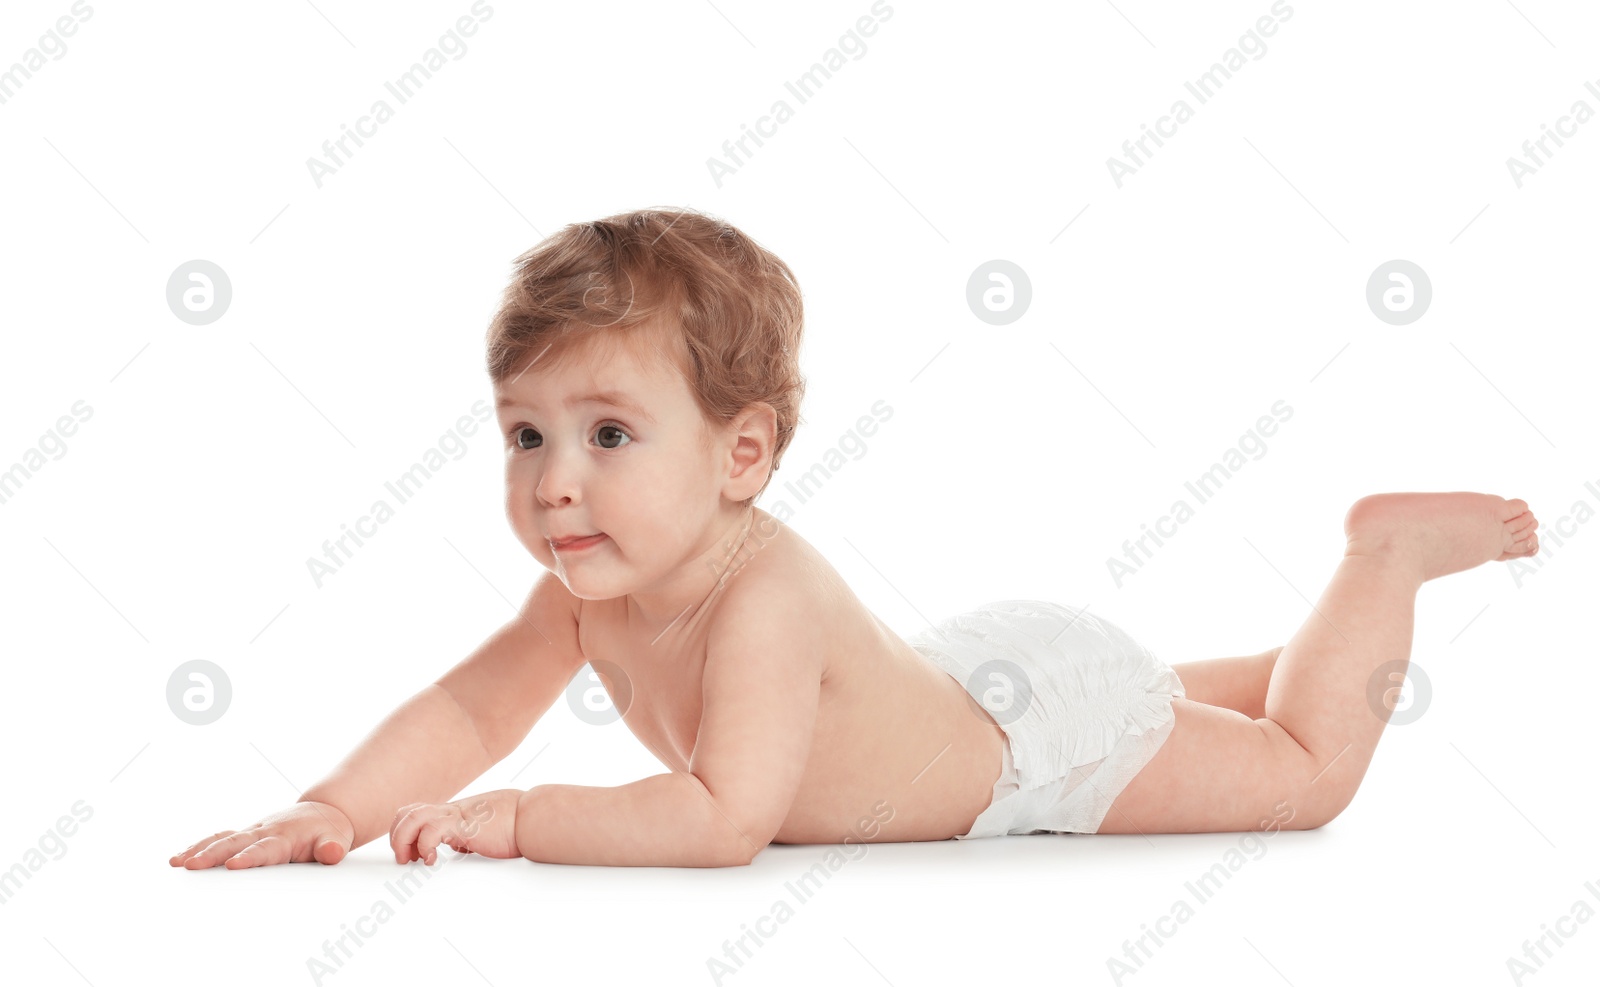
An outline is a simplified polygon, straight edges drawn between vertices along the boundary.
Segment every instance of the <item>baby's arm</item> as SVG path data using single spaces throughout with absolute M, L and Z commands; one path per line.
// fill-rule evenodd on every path
M 170 861 L 195 870 L 228 862 L 229 869 L 317 859 L 334 864 L 344 853 L 317 854 L 314 844 L 334 834 L 345 852 L 388 833 L 399 808 L 413 802 L 443 802 L 515 749 L 582 664 L 570 594 L 552 574 L 544 573 L 521 612 L 463 661 L 391 712 L 327 777 L 304 792 L 295 806 L 239 832 L 226 832 L 200 842 Z
M 749 582 L 723 597 L 709 631 L 702 680 L 702 717 L 688 771 L 654 775 L 616 788 L 553 784 L 532 788 L 518 799 L 515 834 L 519 853 L 537 862 L 645 866 L 732 866 L 748 864 L 774 838 L 789 813 L 806 766 L 814 734 L 824 662 L 816 613 L 794 588 Z

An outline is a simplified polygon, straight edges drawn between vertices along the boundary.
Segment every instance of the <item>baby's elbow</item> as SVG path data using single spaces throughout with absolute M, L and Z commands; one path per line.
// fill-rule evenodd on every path
M 760 840 L 742 834 L 730 842 L 724 843 L 714 856 L 713 866 L 724 867 L 749 866 L 770 841 Z
M 713 803 L 713 818 L 708 818 L 703 832 L 711 834 L 715 845 L 707 850 L 713 861 L 712 866 L 748 866 L 773 841 L 783 822 L 782 813 L 766 808 L 754 806 L 747 801 L 723 798 L 719 804 Z

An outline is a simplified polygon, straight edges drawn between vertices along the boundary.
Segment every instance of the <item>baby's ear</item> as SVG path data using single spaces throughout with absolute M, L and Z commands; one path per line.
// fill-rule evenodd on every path
M 731 424 L 731 431 L 734 441 L 731 451 L 732 462 L 730 499 L 743 500 L 755 495 L 767 481 L 776 439 L 776 413 L 774 408 L 766 402 L 755 402 L 745 408 Z
M 739 418 L 742 431 L 753 429 L 764 433 L 770 443 L 776 435 L 777 417 L 774 407 L 766 402 L 753 402 L 742 411 Z

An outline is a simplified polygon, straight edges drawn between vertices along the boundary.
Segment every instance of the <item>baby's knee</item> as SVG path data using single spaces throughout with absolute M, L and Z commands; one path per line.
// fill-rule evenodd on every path
M 1269 760 L 1285 793 L 1284 801 L 1293 808 L 1293 816 L 1282 823 L 1284 829 L 1302 830 L 1320 828 L 1335 818 L 1349 805 L 1360 782 L 1364 770 L 1346 751 L 1330 760 L 1304 748 L 1281 724 L 1264 716 L 1255 721 L 1265 735 L 1272 754 Z

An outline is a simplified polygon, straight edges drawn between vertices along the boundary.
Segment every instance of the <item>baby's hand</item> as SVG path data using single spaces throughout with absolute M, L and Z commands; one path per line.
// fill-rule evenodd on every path
M 431 866 L 436 859 L 437 847 L 443 842 L 459 852 L 470 852 L 493 858 L 507 859 L 521 856 L 515 837 L 516 809 L 522 790 L 504 789 L 445 804 L 414 803 L 399 810 L 391 827 L 391 843 L 397 863 L 405 864 L 419 859 Z
M 327 865 L 338 864 L 350 851 L 354 837 L 354 826 L 341 810 L 327 803 L 298 802 L 288 808 L 265 818 L 243 831 L 221 831 L 201 840 L 169 859 L 169 865 L 193 870 L 209 868 L 221 863 L 229 870 L 293 862 L 319 862 Z

